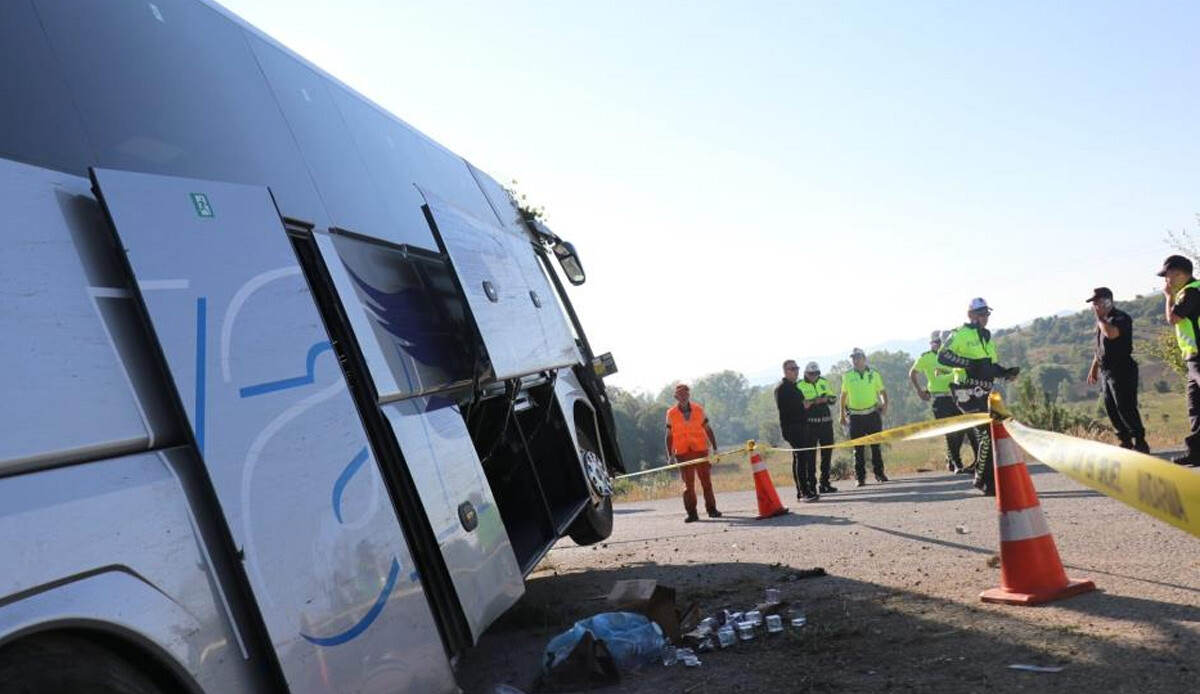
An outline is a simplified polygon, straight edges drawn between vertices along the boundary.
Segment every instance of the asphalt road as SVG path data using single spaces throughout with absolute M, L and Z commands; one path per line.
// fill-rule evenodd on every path
M 458 668 L 468 692 L 490 692 L 499 682 L 534 691 L 542 649 L 548 639 L 580 618 L 605 610 L 602 598 L 616 579 L 655 578 L 678 589 L 680 603 L 696 602 L 705 613 L 728 607 L 748 609 L 770 585 L 808 611 L 810 627 L 803 633 L 708 654 L 697 669 L 651 667 L 626 676 L 613 692 L 838 691 L 1038 691 L 1175 692 L 1200 690 L 1200 540 L 1083 487 L 1041 465 L 1030 468 L 1068 576 L 1094 579 L 1098 592 L 1035 608 L 986 605 L 978 600 L 979 591 L 999 585 L 996 500 L 979 496 L 965 476 L 931 472 L 856 489 L 852 482 L 814 504 L 800 503 L 778 488 L 791 514 L 763 521 L 755 520 L 757 502 L 750 491 L 719 496 L 725 518 L 685 525 L 679 499 L 617 505 L 615 532 L 607 542 L 589 548 L 561 542 L 529 579 L 524 599 L 494 626 Z M 1007 668 L 1015 663 L 1062 666 L 1060 673 L 1028 673 Z M 826 578 L 798 579 L 793 570 L 820 566 L 829 572 Z

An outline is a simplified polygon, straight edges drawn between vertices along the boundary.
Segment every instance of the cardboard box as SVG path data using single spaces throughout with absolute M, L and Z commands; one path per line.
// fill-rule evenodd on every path
M 613 610 L 633 612 L 644 615 L 659 625 L 666 637 L 673 642 L 678 640 L 681 634 L 680 615 L 676 606 L 676 592 L 674 588 L 658 584 L 654 579 L 617 580 L 605 601 Z

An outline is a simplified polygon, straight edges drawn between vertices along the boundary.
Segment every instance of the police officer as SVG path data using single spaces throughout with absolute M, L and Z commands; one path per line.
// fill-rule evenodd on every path
M 1106 287 L 1098 287 L 1088 301 L 1092 306 L 1096 322 L 1095 353 L 1087 378 L 1088 385 L 1100 383 L 1106 411 L 1122 447 L 1148 453 L 1149 447 L 1145 440 L 1145 431 L 1138 409 L 1138 365 L 1132 356 L 1132 339 L 1133 319 L 1126 313 L 1114 307 L 1112 291 Z
M 797 386 L 799 375 L 799 365 L 793 360 L 788 360 L 783 363 L 783 378 L 776 387 L 774 393 L 779 415 L 780 428 L 784 438 L 792 448 L 799 449 L 807 446 L 807 419 L 804 398 Z M 796 450 L 792 452 L 793 458 L 792 471 L 797 491 L 797 498 L 806 502 L 818 500 L 815 475 L 815 459 L 810 461 L 805 452 Z
M 807 438 L 805 447 L 823 446 L 820 451 L 820 472 L 819 493 L 824 494 L 838 492 L 830 483 L 831 460 L 833 451 L 830 447 L 834 441 L 833 419 L 830 405 L 837 399 L 827 379 L 821 377 L 820 366 L 815 362 L 809 362 L 805 368 L 803 379 L 798 383 L 798 387 L 804 398 L 804 404 L 807 414 Z M 805 454 L 810 457 L 815 468 L 817 451 L 809 451 Z
M 698 404 L 690 401 L 690 388 L 685 384 L 677 384 L 674 396 L 678 403 L 667 410 L 665 443 L 668 459 L 671 463 L 682 462 L 708 457 L 717 452 L 717 442 L 703 408 Z M 705 462 L 680 468 L 684 484 L 683 500 L 686 514 L 685 523 L 698 521 L 695 479 L 699 477 L 709 518 L 718 518 L 722 516 L 717 507 L 711 480 L 711 462 Z
M 865 352 L 858 347 L 851 352 L 852 369 L 843 375 L 840 403 L 841 421 L 852 439 L 882 431 L 882 417 L 886 414 L 888 403 L 887 394 L 880 374 L 868 366 Z M 874 476 L 877 482 L 887 482 L 880 444 L 872 444 L 871 451 Z M 865 486 L 865 446 L 854 446 L 854 455 L 857 486 Z
M 1014 379 L 1019 373 L 1019 367 L 1006 368 L 997 364 L 996 347 L 986 326 L 992 311 L 983 298 L 974 298 L 969 304 L 967 315 L 968 322 L 951 333 L 939 351 L 937 360 L 944 366 L 963 369 L 966 376 L 950 386 L 958 408 L 963 413 L 988 412 L 988 401 L 995 378 Z M 995 484 L 992 466 L 992 444 L 989 425 L 985 423 L 976 428 L 977 443 L 974 486 L 988 496 L 995 496 Z
M 1167 321 L 1174 326 L 1177 340 L 1187 371 L 1187 399 L 1191 433 L 1185 439 L 1187 449 L 1184 455 L 1174 458 L 1174 462 L 1181 465 L 1200 466 L 1200 349 L 1197 341 L 1200 336 L 1200 282 L 1193 276 L 1193 264 L 1188 258 L 1173 254 L 1166 259 L 1158 275 L 1164 278 L 1165 314 Z
M 930 349 L 921 355 L 909 371 L 909 381 L 922 401 L 930 402 L 935 420 L 960 415 L 951 392 L 951 386 L 961 374 L 961 370 L 948 368 L 938 363 L 938 353 L 942 345 L 942 331 L 932 331 L 930 338 Z M 972 451 L 976 450 L 977 442 L 974 429 L 946 434 L 946 458 L 948 471 L 960 474 L 968 471 L 962 464 L 961 449 L 964 438 L 969 438 Z M 917 374 L 923 375 L 925 380 L 924 388 L 918 381 Z

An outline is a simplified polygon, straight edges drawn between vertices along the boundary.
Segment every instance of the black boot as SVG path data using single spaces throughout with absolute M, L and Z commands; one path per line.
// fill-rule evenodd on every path
M 1148 454 L 1150 453 L 1150 449 L 1147 443 L 1144 438 L 1135 438 L 1133 442 L 1133 450 L 1143 453 Z

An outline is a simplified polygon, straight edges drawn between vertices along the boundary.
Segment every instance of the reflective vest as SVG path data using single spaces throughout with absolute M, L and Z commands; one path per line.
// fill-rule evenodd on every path
M 981 338 L 979 329 L 972 325 L 967 324 L 959 327 L 949 337 L 943 347 L 955 354 L 966 359 L 988 359 L 994 363 L 997 362 L 997 355 L 994 341 L 990 340 L 985 341 Z
M 670 428 L 672 452 L 676 455 L 681 455 L 697 453 L 706 453 L 708 449 L 708 438 L 704 426 L 706 419 L 703 408 L 693 401 L 690 405 L 691 410 L 690 417 L 686 418 L 678 405 L 672 406 L 667 413 L 667 424 Z
M 958 382 L 960 370 L 947 367 L 938 363 L 937 353 L 931 350 L 921 355 L 910 370 L 922 373 L 927 378 L 927 389 L 933 395 L 949 395 L 951 385 Z
M 801 392 L 805 400 L 813 400 L 819 397 L 828 396 L 832 396 L 833 392 L 827 379 L 821 377 L 815 382 L 811 383 L 806 380 L 802 379 L 798 381 L 797 386 Z
M 866 411 L 873 410 L 879 405 L 878 396 L 884 389 L 881 377 L 876 371 L 869 368 L 861 373 L 853 369 L 843 374 L 842 383 L 842 392 L 846 408 L 851 411 Z
M 1175 325 L 1177 343 L 1185 360 L 1195 358 L 1200 352 L 1197 342 L 1198 334 L 1197 318 L 1181 318 Z M 1175 304 L 1180 303 L 1183 299 L 1186 290 L 1191 288 L 1200 289 L 1200 280 L 1193 280 L 1178 291 L 1175 296 Z

